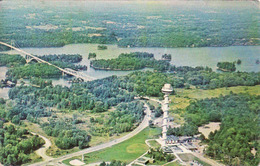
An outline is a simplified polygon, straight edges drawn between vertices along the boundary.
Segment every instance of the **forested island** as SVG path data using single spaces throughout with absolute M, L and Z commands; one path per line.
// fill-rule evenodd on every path
M 107 48 L 107 46 L 103 45 L 98 45 L 98 50 L 106 50 Z
M 154 70 L 159 71 L 164 71 L 169 67 L 170 63 L 162 60 L 155 60 L 153 54 L 145 52 L 135 52 L 127 54 L 129 53 L 123 54 L 125 53 L 120 54 L 118 58 L 105 60 L 106 59 L 92 60 L 90 63 L 92 68 L 99 70 L 126 70 L 124 71 L 131 70 L 135 70 L 142 69 L 146 67 L 150 68 L 154 68 Z
M 232 72 L 236 70 L 235 62 L 218 62 L 217 64 L 218 70 L 224 71 L 225 72 L 229 72 L 227 71 Z M 238 61 L 238 63 L 241 63 L 241 61 Z
M 162 56 L 162 60 L 164 60 L 171 61 L 172 57 L 171 58 L 171 54 L 163 54 Z
M 95 58 L 96 58 L 96 53 L 89 53 L 88 58 L 88 59 Z
M 52 55 L 45 55 L 39 56 L 35 55 L 38 57 L 44 60 L 49 62 L 58 61 L 64 62 L 75 63 L 81 62 L 83 58 L 82 59 L 82 55 L 78 54 L 54 54 Z

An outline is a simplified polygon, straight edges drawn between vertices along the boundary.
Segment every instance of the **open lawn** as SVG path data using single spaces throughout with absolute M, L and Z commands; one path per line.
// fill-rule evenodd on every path
M 260 95 L 260 85 L 255 85 L 257 86 L 240 86 L 234 87 L 220 88 L 212 90 L 192 89 L 175 89 L 176 95 L 171 95 L 170 98 L 171 102 L 170 106 L 170 110 L 182 109 L 186 108 L 189 104 L 190 101 L 194 99 L 201 99 L 217 97 L 221 95 L 226 95 L 230 94 L 231 90 L 234 93 L 247 93 L 253 95 Z
M 234 87 L 220 88 L 212 90 L 193 89 L 176 89 L 176 93 L 182 97 L 186 97 L 194 99 L 203 99 L 208 98 L 217 97 L 222 94 L 222 95 L 226 95 L 230 94 L 231 90 L 234 93 L 248 93 L 252 95 L 260 95 L 260 85 L 255 85 L 257 86 L 240 86 Z
M 180 166 L 182 165 L 177 162 L 171 162 L 171 163 L 164 165 L 167 166 Z
M 155 149 L 160 148 L 162 146 L 155 140 L 151 140 L 147 142 L 151 145 L 149 146 L 151 146 Z
M 148 139 L 157 138 L 161 131 L 161 129 L 157 128 L 146 128 L 138 134 L 128 140 L 113 146 L 109 148 L 107 148 L 103 150 L 91 153 L 85 155 L 85 163 L 91 163 L 103 161 L 110 161 L 114 159 L 129 163 L 137 158 L 147 151 L 150 148 L 145 144 L 145 140 Z M 79 156 L 74 158 L 63 161 L 66 165 L 71 160 L 77 158 L 81 158 L 81 156 Z

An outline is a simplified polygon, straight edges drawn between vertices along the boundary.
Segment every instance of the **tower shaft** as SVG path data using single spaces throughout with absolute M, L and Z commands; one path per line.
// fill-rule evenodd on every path
M 170 84 L 165 84 L 163 88 L 162 87 L 162 91 L 165 95 L 164 96 L 164 100 L 162 104 L 163 116 L 162 133 L 162 142 L 163 142 L 162 146 L 165 146 L 166 145 L 167 137 L 167 132 L 168 122 L 169 114 L 168 116 L 169 108 L 169 96 L 173 90 Z

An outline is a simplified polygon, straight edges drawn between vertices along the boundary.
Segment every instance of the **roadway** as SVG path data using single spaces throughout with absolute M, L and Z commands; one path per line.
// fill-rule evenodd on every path
M 45 143 L 42 147 L 35 151 L 37 155 L 38 155 L 45 161 L 50 160 L 54 159 L 53 158 L 46 155 L 46 152 L 48 148 L 52 145 L 51 141 L 47 138 L 41 135 L 37 134 L 33 132 L 30 132 L 34 135 L 37 135 L 42 138 L 45 142 Z
M 36 166 L 55 165 L 66 165 L 62 163 L 62 161 L 76 156 L 81 156 L 81 155 L 97 151 L 107 148 L 112 147 L 112 146 L 120 143 L 129 139 L 137 134 L 147 127 L 148 127 L 149 123 L 149 119 L 151 114 L 151 111 L 148 105 L 146 103 L 145 105 L 146 111 L 145 109 L 146 114 L 143 120 L 139 126 L 134 130 L 128 134 L 122 137 L 109 142 L 92 147 L 76 152 L 69 154 L 53 159 L 49 159 L 42 162 L 31 164 L 28 166 Z

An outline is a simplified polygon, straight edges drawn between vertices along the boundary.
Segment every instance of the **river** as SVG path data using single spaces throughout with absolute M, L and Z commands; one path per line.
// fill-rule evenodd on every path
M 97 78 L 103 78 L 114 75 L 120 76 L 128 74 L 133 71 L 109 71 L 95 70 L 89 67 L 90 61 L 88 58 L 89 53 L 97 53 L 97 59 L 105 59 L 116 58 L 121 53 L 138 52 L 146 52 L 153 53 L 156 59 L 160 59 L 163 54 L 171 54 L 172 56 L 171 64 L 178 66 L 206 66 L 211 67 L 215 72 L 217 67 L 217 62 L 223 61 L 227 61 L 231 62 L 236 61 L 241 58 L 242 64 L 237 66 L 237 71 L 256 72 L 260 72 L 260 65 L 256 64 L 255 61 L 260 58 L 259 56 L 260 50 L 260 46 L 241 46 L 219 47 L 213 47 L 191 48 L 159 48 L 155 47 L 121 48 L 114 45 L 108 45 L 108 50 L 98 50 L 97 48 L 98 44 L 72 44 L 62 47 L 38 48 L 23 48 L 26 52 L 36 55 L 59 54 L 80 54 L 84 57 L 80 64 L 88 66 L 88 70 L 84 73 L 90 76 Z M 61 85 L 69 86 L 67 80 L 62 78 L 57 79 L 52 79 L 54 85 L 60 84 Z M 0 89 L 0 96 L 7 97 L 8 88 Z M 7 67 L 1 67 L 0 78 L 3 79 L 7 70 Z M 17 53 L 16 51 L 12 50 L 4 52 L 6 53 L 11 54 Z M 146 70 L 151 70 L 149 69 L 143 69 Z

